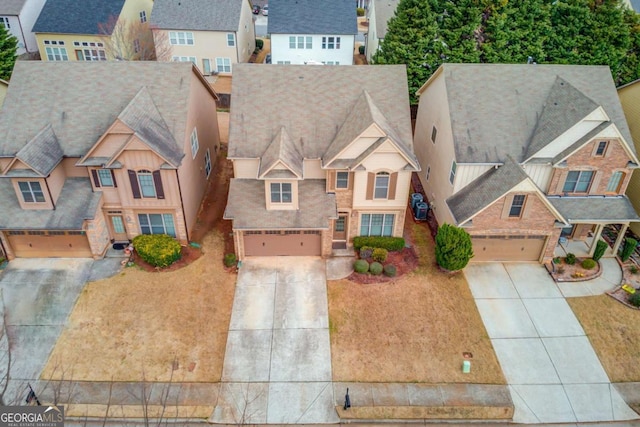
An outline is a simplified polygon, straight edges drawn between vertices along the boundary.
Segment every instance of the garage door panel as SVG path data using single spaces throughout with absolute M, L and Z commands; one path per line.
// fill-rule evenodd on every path
M 92 257 L 91 252 L 86 235 L 82 234 L 70 234 L 59 232 L 52 234 L 7 234 L 8 241 L 16 257 L 20 258 L 49 257 L 47 258 L 64 257 Z
M 496 236 L 478 237 L 472 236 L 472 240 L 474 256 L 471 260 L 475 262 L 482 261 L 538 261 L 545 247 L 547 236 L 532 235 L 532 236 L 523 235 L 517 236 Z
M 244 232 L 244 236 L 245 256 L 317 256 L 321 255 L 321 235 L 319 231 L 311 230 L 305 231 L 290 231 L 284 232 L 258 231 Z

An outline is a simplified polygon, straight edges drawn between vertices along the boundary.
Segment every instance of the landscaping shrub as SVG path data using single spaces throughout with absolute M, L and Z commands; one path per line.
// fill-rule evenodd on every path
M 405 246 L 405 239 L 398 237 L 391 237 L 369 236 L 358 236 L 354 238 L 353 242 L 355 250 L 359 250 L 364 246 L 368 246 L 376 248 L 383 248 L 389 251 L 397 251 L 402 250 Z
M 364 246 L 362 247 L 361 247 L 359 252 L 360 256 L 360 258 L 365 259 L 370 258 L 372 255 L 374 250 L 375 249 L 369 246 Z
M 621 259 L 623 262 L 627 261 L 635 249 L 638 243 L 635 239 L 631 238 L 627 238 L 626 237 L 624 246 L 621 253 Z
M 360 55 L 364 55 L 365 53 L 365 46 L 362 45 L 358 47 L 358 50 Z
M 369 272 L 374 275 L 378 275 L 382 274 L 383 270 L 383 265 L 378 262 L 373 262 L 369 267 Z
M 602 240 L 599 240 L 596 244 L 596 246 L 593 257 L 594 260 L 597 261 L 604 255 L 605 251 L 608 246 L 606 242 Z
M 358 273 L 366 273 L 370 268 L 369 264 L 366 260 L 362 259 L 360 259 L 354 262 L 354 270 Z
M 264 45 L 264 40 L 260 39 L 256 39 L 255 41 L 255 45 L 257 50 L 262 50 Z
M 181 244 L 172 237 L 165 234 L 155 234 L 153 235 L 138 235 L 133 240 L 134 247 L 140 257 L 146 262 L 157 267 L 166 267 L 178 260 L 181 256 Z
M 382 248 L 375 248 L 374 250 L 373 248 L 372 259 L 375 261 L 382 263 L 387 260 L 388 252 L 386 249 Z
M 565 258 L 565 263 L 569 265 L 574 265 L 576 261 L 576 257 L 575 254 L 571 253 L 568 253 Z
M 359 6 L 356 10 L 357 12 L 357 16 L 359 16 L 360 17 L 365 15 L 365 9 L 360 7 Z
M 395 266 L 391 264 L 388 264 L 384 266 L 384 275 L 388 277 L 395 277 L 397 273 L 397 270 Z
M 224 256 L 224 265 L 227 267 L 231 267 L 235 265 L 237 261 L 236 255 L 233 253 L 229 253 Z
M 441 268 L 451 271 L 455 271 L 460 270 L 465 267 L 473 256 L 472 244 L 470 236 L 464 229 L 445 223 L 439 227 L 436 237 L 436 245 L 435 249 L 436 261 Z
M 553 263 L 556 264 L 560 264 L 561 262 L 561 257 L 554 257 L 553 259 Z
M 636 291 L 635 293 L 629 295 L 628 300 L 629 303 L 635 307 L 639 307 L 640 309 L 640 292 Z
M 629 272 L 632 274 L 637 274 L 638 272 L 639 271 L 637 266 L 633 265 L 629 267 Z M 1 263 L 1 259 L 0 261 Z
M 596 261 L 595 261 L 592 259 L 584 259 L 582 263 L 582 268 L 589 270 L 593 269 L 596 265 Z

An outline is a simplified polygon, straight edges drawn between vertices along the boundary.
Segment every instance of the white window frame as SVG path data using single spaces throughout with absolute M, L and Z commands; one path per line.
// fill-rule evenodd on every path
M 111 170 L 109 169 L 97 169 L 96 171 L 98 178 L 101 187 L 115 187 L 114 178 Z
M 11 28 L 10 25 L 9 19 L 8 17 L 0 16 L 0 25 L 1 25 L 8 30 Z
M 141 24 L 147 22 L 146 11 L 142 10 L 139 14 Z
M 347 171 L 337 171 L 336 174 L 336 189 L 348 189 L 349 185 L 349 172 Z M 341 173 L 342 175 L 343 173 L 344 178 L 340 178 Z M 344 183 L 341 187 L 340 183 L 342 182 Z
M 235 34 L 233 33 L 227 33 L 227 46 L 230 47 L 235 47 Z
M 18 181 L 18 188 L 21 193 L 24 203 L 42 203 L 46 202 L 46 198 L 42 189 L 42 185 L 37 181 Z M 24 183 L 27 188 L 22 188 Z M 41 200 L 38 200 L 38 196 L 40 196 Z M 26 194 L 29 197 L 25 197 Z M 36 189 L 35 187 L 39 187 Z
M 194 160 L 196 156 L 199 149 L 199 143 L 198 139 L 197 130 L 194 126 L 194 128 L 190 136 L 190 141 L 192 156 Z
M 521 218 L 524 211 L 525 205 L 526 205 L 527 195 L 523 194 L 517 194 L 513 196 L 509 210 L 508 218 Z
M 293 203 L 293 187 L 291 183 L 287 182 L 271 182 L 270 185 L 270 199 L 272 204 L 289 204 Z M 287 193 L 290 199 L 287 201 L 284 200 Z M 277 194 L 277 199 L 273 197 Z
M 191 62 L 195 65 L 197 65 L 197 58 L 194 56 L 173 56 L 172 59 L 175 62 Z
M 228 58 L 217 57 L 216 60 L 216 71 L 219 73 L 231 73 L 231 60 L 232 59 Z
M 67 61 L 69 60 L 66 48 L 64 47 L 56 47 L 46 46 L 45 49 L 48 61 Z
M 202 59 L 203 73 L 206 74 L 211 74 L 212 71 L 211 66 L 211 60 L 208 58 L 204 58 Z
M 588 193 L 591 187 L 595 175 L 595 171 L 591 170 L 574 170 L 568 172 L 567 176 L 563 185 L 563 193 L 573 193 L 584 194 Z M 584 176 L 588 174 L 590 177 L 586 189 L 583 191 L 576 191 L 579 185 L 585 183 L 585 181 L 580 179 Z M 569 175 L 573 173 L 577 173 L 578 174 L 575 182 L 570 181 L 573 182 L 573 186 L 571 190 L 566 189 L 566 186 L 570 183 L 569 179 Z
M 173 214 L 167 213 L 138 213 L 138 223 L 140 230 L 140 234 L 166 234 L 172 237 L 176 238 L 176 228 L 175 219 L 173 218 Z M 151 224 L 151 215 L 159 215 L 162 222 L 163 233 L 155 233 Z M 142 217 L 146 217 L 147 226 L 149 233 L 144 233 L 143 225 L 141 219 Z M 173 233 L 167 233 L 167 227 L 168 223 L 173 229 Z
M 170 45 L 189 45 L 191 46 L 195 44 L 194 36 L 193 32 L 175 31 L 170 31 L 169 33 Z
M 210 149 L 207 149 L 205 156 L 204 163 L 205 161 L 205 171 L 207 178 L 209 177 L 212 169 L 211 160 Z
M 393 230 L 395 226 L 395 214 L 362 213 L 360 220 L 360 236 L 393 236 Z M 375 216 L 378 221 L 382 215 L 382 223 L 380 224 L 381 230 L 380 234 L 371 234 L 371 230 L 373 226 Z M 385 233 L 385 229 L 390 229 L 390 232 Z M 369 219 L 365 225 L 365 218 Z M 363 229 L 365 229 L 366 233 L 363 233 Z
M 617 193 L 622 183 L 623 177 L 625 177 L 625 173 L 622 171 L 614 171 L 612 174 L 607 186 L 606 191 L 606 192 L 611 193 L 611 192 L 616 193 Z
M 277 63 L 275 64 L 282 65 L 286 65 L 291 64 L 291 61 L 277 61 Z
M 390 174 L 387 172 L 379 172 L 375 175 L 374 186 L 374 190 L 373 199 L 386 199 L 388 198 L 390 183 Z M 384 191 L 384 195 L 382 195 L 382 191 Z M 379 189 L 381 192 L 379 194 Z
M 91 62 L 100 61 L 107 61 L 106 55 L 106 51 L 104 49 L 86 48 L 81 49 L 76 49 L 76 55 L 78 60 L 81 61 Z M 82 56 L 82 58 L 77 57 L 79 52 Z
M 155 183 L 152 172 L 147 170 L 141 170 L 136 173 L 136 177 L 138 181 L 138 184 L 142 198 L 157 198 L 156 188 L 155 187 Z M 153 194 L 147 191 L 145 194 L 145 189 L 147 190 L 151 189 Z M 144 178 L 144 185 L 142 179 L 140 178 Z
M 340 36 L 323 36 L 322 39 L 322 49 L 335 50 L 340 50 L 341 40 Z

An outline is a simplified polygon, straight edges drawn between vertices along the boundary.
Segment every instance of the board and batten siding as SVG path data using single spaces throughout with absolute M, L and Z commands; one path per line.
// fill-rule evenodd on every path
M 526 173 L 539 188 L 545 193 L 547 192 L 553 173 L 553 166 L 550 164 L 525 164 L 523 167 Z
M 583 120 L 566 131 L 552 142 L 547 145 L 537 153 L 534 153 L 536 158 L 552 158 L 554 157 L 569 147 L 600 124 L 600 121 L 589 121 Z
M 454 193 L 459 191 L 465 187 L 493 167 L 492 165 L 464 164 L 457 164 L 456 175 L 454 183 Z

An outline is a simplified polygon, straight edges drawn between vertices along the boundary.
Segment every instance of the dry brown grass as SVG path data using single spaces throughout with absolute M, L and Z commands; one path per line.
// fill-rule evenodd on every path
M 90 283 L 84 289 L 42 373 L 42 379 L 72 379 L 78 381 L 135 381 L 143 378 L 149 381 L 166 381 L 170 379 L 174 358 L 178 363 L 172 381 L 215 382 L 220 380 L 235 285 L 236 276 L 225 272 L 222 263 L 224 243 L 220 232 L 212 231 L 204 240 L 203 249 L 204 255 L 187 267 L 176 271 L 164 273 L 147 273 L 135 267 L 127 268 L 112 278 Z
M 635 382 L 640 381 L 640 366 L 637 362 L 640 358 L 640 329 L 637 325 L 640 321 L 640 311 L 629 308 L 606 295 L 589 297 L 571 298 L 567 300 L 573 311 L 582 325 L 604 368 L 612 382 Z
M 440 272 L 435 263 L 432 240 L 425 225 L 415 225 L 412 220 L 409 225 L 420 263 L 416 271 L 391 283 L 362 285 L 345 280 L 329 282 L 329 307 L 333 381 L 453 383 L 473 383 L 506 384 L 505 380 L 468 286 L 462 274 L 451 275 Z M 463 352 L 472 352 L 472 373 L 463 375 L 461 368 Z

